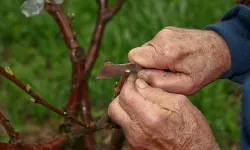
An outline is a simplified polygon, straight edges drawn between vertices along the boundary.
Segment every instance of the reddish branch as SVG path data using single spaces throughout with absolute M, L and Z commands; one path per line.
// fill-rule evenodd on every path
M 117 0 L 115 4 L 109 8 L 108 7 L 108 0 L 97 0 L 98 8 L 97 20 L 96 23 L 94 31 L 91 39 L 90 46 L 88 49 L 88 53 L 86 58 L 85 67 L 85 76 L 84 74 L 85 82 L 85 90 L 83 93 L 81 101 L 81 111 L 82 117 L 84 121 L 87 125 L 91 124 L 92 120 L 90 112 L 91 112 L 90 103 L 88 94 L 88 90 L 87 81 L 89 78 L 91 71 L 98 56 L 99 51 L 106 23 L 116 14 L 120 9 L 125 0 Z M 95 149 L 90 145 L 94 142 L 88 139 L 93 139 L 93 135 L 88 135 L 91 136 L 87 138 L 87 143 L 89 148 L 91 149 Z
M 125 1 L 126 0 L 117 0 L 116 3 L 109 8 L 107 8 L 108 4 L 108 0 L 97 0 L 98 6 L 98 13 L 97 20 L 94 32 L 92 36 L 91 42 L 88 51 L 86 62 L 85 74 L 86 78 L 89 78 L 90 73 L 94 65 L 95 61 L 98 56 L 98 52 L 100 48 L 101 42 L 103 35 L 104 29 L 106 24 L 120 9 Z
M 72 18 L 72 16 L 66 16 L 63 11 L 62 6 L 57 4 L 51 3 L 46 3 L 45 6 L 45 10 L 51 14 L 54 18 L 57 23 L 58 27 L 59 27 L 64 38 L 64 40 L 66 44 L 69 49 L 72 62 L 73 69 L 72 74 L 72 87 L 67 106 L 67 112 L 71 115 L 75 116 L 76 115 L 76 111 L 79 105 L 80 97 L 83 90 L 83 76 L 85 65 L 85 58 L 84 49 L 79 46 L 77 39 L 74 33 L 70 22 Z
M 16 145 L 11 143 L 9 144 L 0 142 L 0 150 L 51 150 L 64 149 L 68 147 L 71 147 L 74 143 L 76 141 L 86 135 L 90 133 L 104 129 L 109 129 L 110 127 L 104 122 L 101 121 L 103 120 L 99 120 L 98 123 L 89 128 L 84 128 L 80 126 L 74 125 L 69 128 L 69 132 L 61 134 L 60 134 L 49 140 L 45 142 L 43 142 L 36 144 L 28 144 Z
M 91 110 L 89 96 L 89 91 L 88 87 L 87 80 L 84 80 L 84 90 L 82 92 L 82 97 L 80 101 L 80 113 L 82 114 L 80 114 L 83 121 L 87 126 L 90 126 L 92 123 L 93 122 L 91 114 Z M 85 143 L 86 143 L 89 150 L 93 150 L 95 149 L 95 145 L 94 138 L 95 140 L 94 134 L 91 134 L 87 135 L 85 139 Z
M 62 34 L 63 34 L 64 40 L 71 53 L 70 54 L 72 58 L 75 61 L 77 61 L 82 58 L 78 56 L 76 54 L 77 51 L 76 50 L 79 46 L 79 45 L 76 38 L 71 26 L 70 21 L 71 20 L 73 16 L 68 16 L 64 14 L 62 7 L 60 4 L 50 3 L 45 3 L 45 5 L 44 9 L 52 15 L 50 16 L 53 16 L 58 25 L 60 29 Z
M 98 6 L 98 16 L 97 21 L 88 52 L 88 56 L 86 58 L 84 52 L 82 48 L 80 48 L 71 26 L 70 21 L 72 20 L 72 16 L 68 17 L 64 13 L 61 6 L 53 3 L 46 3 L 45 8 L 55 19 L 63 35 L 65 42 L 67 46 L 70 50 L 70 54 L 71 56 L 73 69 L 72 74 L 72 89 L 69 98 L 67 106 L 67 112 L 71 115 L 76 116 L 78 107 L 79 109 L 79 104 L 81 104 L 81 113 L 82 119 L 86 126 L 90 126 L 92 122 L 90 103 L 88 93 L 88 88 L 87 81 L 94 64 L 97 57 L 103 35 L 105 25 L 107 21 L 111 19 L 114 14 L 118 12 L 125 0 L 118 0 L 111 8 L 107 8 L 108 4 L 108 0 L 97 0 Z M 89 149 L 94 149 L 94 135 L 90 134 L 87 138 L 87 144 Z
M 114 92 L 114 96 L 113 96 L 112 100 L 116 98 L 120 93 L 123 86 L 125 82 L 129 76 L 130 72 L 130 70 L 126 70 L 118 83 L 116 84 Z
M 8 134 L 10 138 L 9 143 L 12 144 L 16 145 L 21 143 L 21 141 L 19 139 L 19 133 L 15 131 L 10 122 L 0 111 L 0 119 L 1 123 L 5 129 Z
M 65 112 L 51 105 L 46 101 L 44 100 L 29 88 L 27 88 L 27 84 L 22 83 L 19 79 L 17 79 L 14 75 L 7 72 L 1 67 L 0 68 L 0 75 L 4 76 L 6 78 L 12 82 L 20 88 L 29 95 L 34 98 L 33 102 L 36 103 L 40 104 L 53 111 L 60 115 L 65 117 L 67 118 L 74 123 L 78 124 L 82 126 L 84 125 L 79 121 L 70 116 Z
M 250 4 L 250 0 L 237 0 L 236 3 L 239 4 L 249 5 Z
M 71 85 L 72 85 L 70 94 L 67 105 L 67 112 L 71 115 L 76 116 L 77 114 L 77 110 L 79 110 L 80 102 L 82 96 L 88 97 L 87 88 L 87 82 L 84 78 L 85 62 L 85 56 L 84 49 L 79 46 L 77 39 L 74 33 L 70 23 L 72 19 L 72 16 L 66 16 L 63 11 L 61 5 L 59 5 L 52 3 L 46 3 L 45 8 L 55 19 L 63 35 L 65 43 L 70 50 L 70 54 L 72 62 L 72 81 Z M 81 111 L 85 114 L 86 114 L 83 118 L 84 122 L 86 126 L 90 126 L 92 121 L 92 116 L 91 118 L 90 111 L 89 100 L 85 100 L 84 109 L 82 107 Z M 95 145 L 94 140 L 94 134 L 90 134 L 84 139 L 88 140 L 86 142 L 88 149 L 94 149 Z
M 37 149 L 42 150 L 54 150 L 61 149 L 66 142 L 67 144 L 68 138 L 69 137 L 62 135 L 57 135 L 57 136 L 50 140 L 46 142 L 44 142 L 37 144 L 27 144 L 19 145 L 3 143 L 0 142 L 0 149 L 3 150 L 39 150 Z
M 121 149 L 124 141 L 124 137 L 123 133 L 121 129 L 117 129 L 113 131 L 112 130 L 112 134 L 110 143 L 108 144 L 106 149 L 109 150 L 117 150 Z M 130 70 L 126 70 L 124 74 L 123 75 L 120 80 L 115 87 L 115 90 L 114 95 L 112 100 L 116 98 L 120 93 L 123 86 L 125 82 L 129 76 L 130 74 Z M 111 122 L 111 118 L 110 120 L 109 116 L 106 122 Z M 118 128 L 117 127 L 116 125 L 111 123 L 111 126 Z

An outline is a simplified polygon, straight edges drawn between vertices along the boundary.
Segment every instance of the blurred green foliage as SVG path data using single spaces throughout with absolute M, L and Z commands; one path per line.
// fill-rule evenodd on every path
M 0 27 L 0 55 L 1 66 L 9 66 L 17 77 L 26 83 L 30 84 L 33 90 L 53 105 L 62 108 L 65 106 L 70 89 L 71 71 L 71 64 L 69 58 L 67 49 L 56 24 L 52 18 L 44 11 L 41 15 L 30 18 L 25 18 L 20 11 L 20 2 L 16 0 L 2 0 L 0 14 L 1 18 Z M 166 26 L 176 26 L 180 27 L 201 29 L 207 25 L 215 22 L 234 5 L 234 0 L 217 0 L 215 1 L 207 0 L 128 0 L 122 9 L 107 26 L 100 51 L 99 57 L 96 63 L 89 82 L 93 112 L 99 114 L 96 110 L 107 107 L 112 95 L 115 80 L 103 80 L 99 81 L 95 80 L 95 76 L 104 62 L 109 60 L 118 63 L 123 63 L 127 62 L 127 52 L 131 49 L 141 45 L 149 40 L 159 31 Z M 195 95 L 190 97 L 192 101 L 205 115 L 211 126 L 219 144 L 224 149 L 228 149 L 239 142 L 239 121 L 240 105 L 239 96 L 234 92 L 240 87 L 228 81 L 218 81 L 203 89 Z M 2 77 L 0 79 L 0 107 L 20 131 L 26 127 L 25 120 L 31 120 L 38 123 L 44 123 L 48 118 L 56 119 L 60 118 L 56 114 L 30 102 L 30 98 L 14 85 Z M 94 0 L 65 0 L 65 12 L 75 12 L 76 16 L 73 21 L 72 24 L 80 43 L 83 47 L 87 48 L 91 37 L 96 18 L 96 11 L 97 7 Z

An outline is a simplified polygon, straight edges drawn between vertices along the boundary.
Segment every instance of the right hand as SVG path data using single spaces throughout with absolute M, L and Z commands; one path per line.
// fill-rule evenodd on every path
M 162 150 L 166 149 L 183 150 L 218 150 L 220 149 L 203 114 L 192 104 L 186 96 L 179 94 L 166 92 L 160 89 L 149 86 L 146 82 L 141 79 L 136 79 L 136 76 L 131 75 L 123 87 L 119 96 L 113 100 L 109 107 L 108 113 L 112 120 L 118 124 L 122 128 L 128 143 L 132 149 L 141 150 Z
M 142 46 L 131 50 L 128 55 L 129 61 L 134 62 L 146 68 L 152 68 L 150 69 L 144 69 L 139 72 L 138 76 L 143 79 L 152 86 L 157 87 L 169 92 L 185 94 L 193 94 L 201 88 L 219 78 L 230 69 L 231 61 L 229 50 L 225 42 L 220 35 L 213 31 L 196 30 L 171 27 L 166 27 L 157 34 L 153 39 Z M 161 70 L 170 70 L 170 72 L 166 72 Z

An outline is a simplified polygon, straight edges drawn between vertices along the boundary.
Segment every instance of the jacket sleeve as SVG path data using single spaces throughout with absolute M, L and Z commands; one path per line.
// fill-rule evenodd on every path
M 231 58 L 231 68 L 229 72 L 222 76 L 222 78 L 228 78 L 240 83 L 243 83 L 247 73 L 250 72 L 250 8 L 244 5 L 237 5 L 229 11 L 225 15 L 220 23 L 208 25 L 208 26 L 204 28 L 208 30 L 213 30 L 222 36 L 227 44 L 230 50 Z
M 241 106 L 242 110 L 241 115 L 241 150 L 250 150 L 250 10 L 247 6 L 241 5 L 237 5 L 229 11 L 222 19 L 220 23 L 209 25 L 204 29 L 213 30 L 222 36 L 227 44 L 230 50 L 231 58 L 231 66 L 230 71 L 223 75 L 222 78 L 228 78 L 239 83 L 243 84 L 243 93 Z
M 243 87 L 243 93 L 241 105 L 242 110 L 241 119 L 241 149 L 244 150 L 249 150 L 250 148 L 250 76 L 248 76 L 245 81 Z

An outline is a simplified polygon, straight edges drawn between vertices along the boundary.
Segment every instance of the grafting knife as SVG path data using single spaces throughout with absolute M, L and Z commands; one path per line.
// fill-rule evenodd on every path
M 115 64 L 111 62 L 106 62 L 97 76 L 96 79 L 104 79 L 113 78 L 118 76 L 122 76 L 126 70 L 128 70 L 133 73 L 136 73 L 144 67 L 141 67 L 140 65 L 133 63 L 119 64 Z

